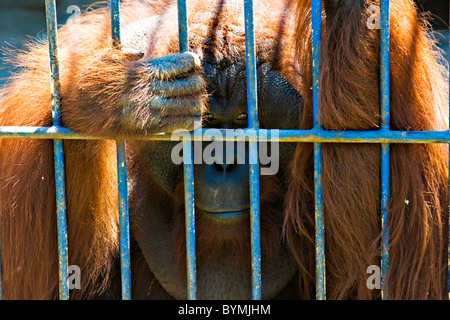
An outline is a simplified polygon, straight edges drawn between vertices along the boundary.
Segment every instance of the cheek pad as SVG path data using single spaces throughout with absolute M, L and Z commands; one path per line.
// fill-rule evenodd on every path
M 303 105 L 302 97 L 278 71 L 268 70 L 269 66 L 267 65 L 263 65 L 260 70 L 258 81 L 259 85 L 258 100 L 259 98 L 259 119 L 262 128 L 269 129 L 298 129 L 299 115 Z
M 151 176 L 159 186 L 161 186 L 164 190 L 172 195 L 179 180 L 179 175 L 182 169 L 182 165 L 177 165 L 172 161 L 171 156 L 172 149 L 182 141 L 149 141 L 143 148 L 143 153 L 144 159 Z

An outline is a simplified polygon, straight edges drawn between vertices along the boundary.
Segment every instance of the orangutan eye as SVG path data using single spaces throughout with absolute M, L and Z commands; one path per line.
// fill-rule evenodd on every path
M 247 113 L 243 112 L 244 113 L 239 114 L 236 119 L 237 120 L 242 120 L 240 121 L 247 120 Z

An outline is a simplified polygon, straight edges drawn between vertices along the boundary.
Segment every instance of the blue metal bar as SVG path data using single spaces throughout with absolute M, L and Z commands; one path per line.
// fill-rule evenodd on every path
M 248 104 L 248 124 L 249 128 L 255 129 L 259 128 L 258 113 L 257 90 L 257 75 L 256 60 L 255 43 L 254 20 L 253 16 L 254 14 L 253 4 L 253 0 L 245 0 L 244 4 L 245 14 L 245 32 L 246 56 L 247 78 L 247 96 L 249 101 Z
M 261 277 L 261 251 L 260 228 L 260 210 L 259 167 L 258 144 L 255 142 L 249 142 L 249 172 L 250 194 L 250 213 L 251 235 L 251 250 L 252 256 L 251 260 L 252 272 L 252 299 L 257 300 L 262 300 Z M 244 0 L 245 22 L 246 65 L 247 77 L 248 124 L 250 129 L 259 129 L 258 112 L 257 89 L 257 74 L 255 44 L 254 17 L 253 0 Z
M 194 185 L 192 141 L 183 141 L 184 180 L 185 203 L 186 237 L 187 272 L 187 298 L 190 300 L 197 300 L 197 282 L 196 259 L 196 248 L 195 225 L 195 210 Z M 189 50 L 188 28 L 187 15 L 187 7 L 186 0 L 178 0 L 178 14 L 179 36 L 179 48 L 180 52 L 185 52 Z
M 129 227 L 128 193 L 127 186 L 127 173 L 126 150 L 126 142 L 123 140 L 116 141 L 117 149 L 118 184 L 119 194 L 119 214 L 120 236 L 120 250 L 121 272 L 122 296 L 122 300 L 131 300 L 131 277 L 130 250 Z
M 324 210 L 322 198 L 322 147 L 321 143 L 314 143 L 314 173 L 315 207 L 315 248 L 316 270 L 316 300 L 326 300 L 326 275 L 325 252 Z M 313 113 L 314 129 L 319 132 L 323 130 L 320 121 L 319 116 L 320 98 L 319 91 L 320 69 L 320 55 L 322 28 L 322 0 L 311 1 L 312 29 L 312 61 L 313 65 L 312 69 L 313 81 Z
M 388 249 L 389 241 L 389 235 L 387 226 L 388 212 L 389 195 L 390 171 L 390 144 L 381 144 L 381 209 L 382 213 L 381 217 L 382 231 L 382 248 L 381 265 L 381 269 L 382 299 L 388 300 L 387 286 L 384 282 L 387 272 L 389 264 L 389 253 Z
M 311 1 L 312 32 L 312 66 L 313 84 L 312 88 L 313 92 L 313 114 L 314 128 L 320 129 L 322 128 L 318 118 L 320 100 L 319 99 L 320 61 L 320 49 L 321 45 L 322 25 L 322 1 L 320 0 Z
M 126 142 L 123 140 L 116 140 L 117 152 L 118 184 L 119 206 L 120 241 L 121 280 L 122 290 L 122 300 L 131 300 L 131 275 L 130 252 L 129 225 L 128 200 L 127 177 L 126 148 Z M 110 0 L 111 16 L 111 32 L 114 47 L 120 48 L 120 0 Z
M 56 201 L 58 250 L 59 278 L 59 299 L 64 300 L 69 299 L 68 278 L 68 255 L 67 232 L 66 202 L 65 191 L 65 181 L 64 160 L 63 141 L 58 139 L 54 141 L 55 180 L 56 194 Z M 50 57 L 51 79 L 52 112 L 53 126 L 61 126 L 60 99 L 60 83 L 59 74 L 58 51 L 57 21 L 55 0 L 45 0 L 46 10 L 47 30 L 48 36 Z
M 185 52 L 189 51 L 189 41 L 188 32 L 187 11 L 187 5 L 186 0 L 178 0 L 178 16 L 179 38 L 179 51 L 181 52 Z
M 249 172 L 250 194 L 250 216 L 251 238 L 251 255 L 252 277 L 252 300 L 262 300 L 262 289 L 261 284 L 262 280 L 261 275 L 261 251 L 260 228 L 260 199 L 259 162 L 258 143 L 254 141 L 249 143 Z
M 121 37 L 120 30 L 120 0 L 110 0 L 111 20 L 111 34 L 113 42 L 113 46 L 117 48 L 121 47 L 120 46 L 120 41 Z
M 321 179 L 322 175 L 322 143 L 314 143 L 314 167 L 315 207 L 315 245 L 316 267 L 316 300 L 326 300 L 326 275 L 325 252 L 325 241 L 324 218 L 324 207 L 322 199 L 322 183 Z
M 62 140 L 54 140 L 55 177 L 56 191 L 57 217 L 58 241 L 59 278 L 59 296 L 61 300 L 69 300 L 68 277 L 68 252 L 67 229 L 66 207 L 65 188 L 64 156 L 63 149 L 63 144 Z
M 381 130 L 389 130 L 390 122 L 390 21 L 389 0 L 380 0 L 381 22 L 381 45 L 380 47 L 381 53 L 380 61 L 381 67 L 380 71 L 381 75 Z M 385 143 L 381 145 L 381 200 L 382 230 L 383 234 L 382 239 L 381 277 L 382 289 L 381 295 L 384 300 L 388 300 L 388 287 L 384 282 L 389 266 L 389 248 L 388 213 L 390 169 L 390 145 Z
M 380 46 L 381 84 L 381 129 L 388 130 L 390 123 L 390 31 L 389 0 L 380 0 L 381 22 L 381 42 Z
M 187 296 L 188 300 L 197 300 L 197 281 L 196 258 L 195 217 L 194 179 L 193 162 L 193 153 L 192 142 L 188 140 L 183 140 L 183 150 L 184 172 L 185 211 L 186 217 L 186 244 L 187 266 Z

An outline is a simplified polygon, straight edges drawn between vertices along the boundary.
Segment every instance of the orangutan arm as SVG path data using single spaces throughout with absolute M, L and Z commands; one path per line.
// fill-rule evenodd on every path
M 198 74 L 201 64 L 197 56 L 191 53 L 176 54 L 157 58 L 146 61 L 129 61 L 128 56 L 117 51 L 113 50 L 87 65 L 77 77 L 77 94 L 70 97 L 65 101 L 63 119 L 68 119 L 66 125 L 79 132 L 110 137 L 129 136 L 167 131 L 172 131 L 179 128 L 191 129 L 195 120 L 201 120 L 202 97 L 204 88 L 204 81 Z

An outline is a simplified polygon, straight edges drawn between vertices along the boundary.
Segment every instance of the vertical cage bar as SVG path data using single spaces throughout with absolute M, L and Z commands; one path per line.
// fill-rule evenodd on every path
M 69 299 L 68 278 L 68 255 L 67 232 L 66 202 L 65 191 L 64 153 L 62 140 L 54 140 L 55 183 L 56 193 L 57 232 L 58 244 L 59 285 L 59 299 L 64 300 Z M 60 96 L 60 82 L 59 73 L 58 50 L 57 21 L 55 0 L 45 0 L 46 10 L 46 15 L 47 29 L 49 44 L 51 79 L 52 113 L 53 126 L 61 127 Z
M 312 0 L 311 3 L 312 29 L 312 62 L 313 84 L 312 88 L 313 92 L 313 113 L 314 129 L 322 129 L 321 125 L 319 122 L 319 106 L 320 102 L 319 97 L 319 86 L 320 64 L 320 49 L 321 45 L 322 25 L 322 1 L 318 0 L 316 1 Z
M 381 276 L 382 292 L 381 290 L 382 299 L 386 300 L 388 299 L 387 286 L 384 281 L 386 276 L 389 264 L 389 253 L 388 249 L 389 241 L 389 236 L 387 224 L 388 216 L 389 189 L 390 173 L 390 144 L 382 144 L 381 147 L 381 208 L 382 240 L 381 272 Z
M 110 0 L 111 20 L 111 34 L 113 42 L 113 46 L 117 48 L 121 47 L 120 46 L 120 41 L 121 37 L 120 32 L 120 0 Z
M 259 177 L 259 165 L 258 142 L 254 141 L 249 141 L 249 172 L 250 194 L 250 213 L 251 235 L 251 250 L 252 256 L 251 260 L 252 274 L 252 299 L 257 300 L 262 300 L 261 275 L 261 251 L 260 228 L 260 200 Z M 245 18 L 245 33 L 246 55 L 247 87 L 248 113 L 248 122 L 249 128 L 255 129 L 259 129 L 258 112 L 257 89 L 257 77 L 256 60 L 255 43 L 253 0 L 245 0 L 244 4 Z
M 251 256 L 252 278 L 252 300 L 262 300 L 262 289 L 261 285 L 262 281 L 261 274 L 261 251 L 260 228 L 260 199 L 259 176 L 259 167 L 258 142 L 254 141 L 249 141 L 249 172 L 250 194 L 250 216 L 251 238 Z
M 316 300 L 326 300 L 326 274 L 325 251 L 325 241 L 324 218 L 324 208 L 322 198 L 322 143 L 314 143 L 314 168 L 315 214 L 315 245 L 316 267 Z
M 122 298 L 124 300 L 131 300 L 131 274 L 130 251 L 129 228 L 128 198 L 127 179 L 126 145 L 125 140 L 116 140 L 117 150 L 118 183 L 119 203 L 119 214 L 120 236 L 120 250 L 121 272 Z
M 187 5 L 186 0 L 178 0 L 178 18 L 179 40 L 179 51 L 181 52 L 185 52 L 189 51 L 189 41 L 188 32 L 187 11 Z
M 190 300 L 197 300 L 197 281 L 196 258 L 195 216 L 194 180 L 193 163 L 193 152 L 192 141 L 183 141 L 184 182 L 185 201 L 186 241 L 187 269 L 187 298 Z M 179 37 L 179 48 L 180 52 L 185 52 L 189 50 L 188 26 L 187 13 L 187 5 L 186 0 L 178 0 L 178 15 Z
M 194 179 L 193 162 L 193 154 L 192 141 L 188 140 L 183 140 L 184 180 L 185 203 L 186 225 L 186 244 L 187 266 L 187 300 L 197 300 L 197 282 L 196 259 L 195 217 Z
M 131 275 L 130 252 L 129 225 L 128 200 L 127 175 L 126 148 L 126 142 L 123 140 L 116 140 L 117 152 L 118 185 L 119 205 L 119 214 L 120 236 L 120 250 L 121 272 L 122 300 L 131 300 Z M 110 0 L 111 16 L 111 30 L 113 45 L 118 48 L 120 47 L 120 0 Z
M 322 198 L 322 143 L 314 143 L 314 180 L 315 202 L 315 248 L 316 270 L 316 300 L 326 300 L 326 273 L 325 250 L 324 210 Z M 320 63 L 320 54 L 322 30 L 322 0 L 311 1 L 312 29 L 312 60 L 313 66 L 312 70 L 313 74 L 313 118 L 315 130 L 323 130 L 319 120 L 319 108 L 320 104 L 319 89 Z
M 381 128 L 388 131 L 390 124 L 390 19 L 389 0 L 380 0 L 381 24 L 381 34 L 380 55 L 381 70 L 380 68 L 381 76 Z
M 255 129 L 259 128 L 258 112 L 257 97 L 257 74 L 256 63 L 255 40 L 254 26 L 253 17 L 254 13 L 252 0 L 245 0 L 245 31 L 246 37 L 245 41 L 246 45 L 247 83 L 248 109 L 248 126 Z
M 381 24 L 380 66 L 381 88 L 381 130 L 389 130 L 390 122 L 390 34 L 390 19 L 389 0 L 380 0 Z M 388 289 L 387 285 L 384 281 L 389 267 L 389 248 L 388 212 L 390 171 L 390 144 L 381 144 L 381 210 L 382 244 L 381 269 L 382 299 L 388 299 Z

